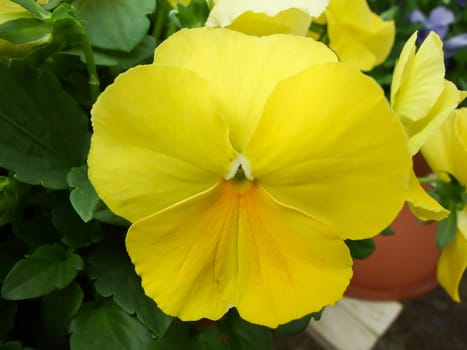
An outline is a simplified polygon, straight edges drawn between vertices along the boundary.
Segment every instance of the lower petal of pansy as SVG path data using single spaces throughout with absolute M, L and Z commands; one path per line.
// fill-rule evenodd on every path
M 467 239 L 462 234 L 457 233 L 453 241 L 448 246 L 443 249 L 438 263 L 437 272 L 437 277 L 440 284 L 451 297 L 455 301 L 460 302 L 459 289 L 460 281 L 467 266 Z
M 277 203 L 256 183 L 246 181 L 241 184 L 234 181 L 222 183 L 212 189 L 135 223 L 130 229 L 127 238 L 127 250 L 141 278 L 146 294 L 155 300 L 163 311 L 185 320 L 196 320 L 201 318 L 218 319 L 231 307 L 236 307 L 243 318 L 250 322 L 273 327 L 308 314 L 340 299 L 351 277 L 351 259 L 347 247 L 330 229 L 295 210 Z
M 251 141 L 243 154 L 249 161 L 255 178 L 279 201 L 304 211 L 318 220 L 332 226 L 345 238 L 359 239 L 375 235 L 388 226 L 401 208 L 406 198 L 409 178 L 410 162 L 407 136 L 398 118 L 391 110 L 379 86 L 356 69 L 342 64 L 329 63 L 314 66 L 293 77 L 279 83 L 267 102 L 263 116 Z
M 210 102 L 210 95 L 207 82 L 192 72 L 177 68 L 148 65 L 134 68 L 122 74 L 100 96 L 92 110 L 93 133 L 88 161 L 90 179 L 99 195 L 113 212 L 132 221 L 140 219 L 188 197 L 206 190 L 222 179 L 235 155 L 228 140 L 228 128 L 224 120 L 215 113 Z
M 414 172 L 412 171 L 410 176 L 409 185 L 409 190 L 407 200 L 409 204 L 409 207 L 416 217 L 422 220 L 434 220 L 438 221 L 445 218 L 449 215 L 449 211 L 440 205 L 434 198 L 429 195 L 421 185 L 418 180 Z

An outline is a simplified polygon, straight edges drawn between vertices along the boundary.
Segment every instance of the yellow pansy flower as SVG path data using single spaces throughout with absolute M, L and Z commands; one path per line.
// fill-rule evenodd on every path
M 409 136 L 409 146 L 411 154 L 415 155 L 430 136 L 437 132 L 439 128 L 461 100 L 461 95 L 454 84 L 444 79 L 445 71 L 442 41 L 436 33 L 431 32 L 417 50 L 416 43 L 417 33 L 413 34 L 404 45 L 394 71 L 391 87 L 391 106 L 399 115 Z M 408 200 L 411 208 L 420 219 L 427 220 L 439 220 L 444 218 L 450 213 L 425 192 L 412 172 Z
M 371 69 L 385 60 L 389 54 L 394 43 L 395 35 L 395 26 L 393 21 L 385 21 L 371 11 L 366 0 L 330 0 L 329 4 L 325 11 L 324 17 L 327 24 L 327 28 L 329 40 L 329 45 L 336 53 L 341 61 L 349 63 L 354 65 L 365 71 L 371 70 Z
M 236 307 L 242 318 L 253 323 L 274 327 L 332 304 L 341 298 L 350 280 L 352 260 L 343 239 L 360 239 L 374 236 L 389 224 L 400 209 L 406 197 L 410 160 L 405 132 L 377 83 L 354 68 L 338 62 L 333 52 L 323 44 L 306 37 L 283 35 L 255 37 L 224 29 L 202 28 L 179 31 L 157 47 L 153 64 L 134 68 L 120 75 L 101 95 L 92 109 L 93 134 L 88 162 L 90 178 L 100 196 L 114 212 L 132 222 L 126 241 L 128 252 L 142 281 L 146 294 L 155 300 L 163 311 L 184 320 L 219 319 L 232 307 Z
M 21 44 L 16 44 L 4 39 L 0 39 L 0 57 L 20 57 L 30 52 L 34 48 L 45 44 L 49 42 L 51 38 L 51 32 L 42 32 L 34 40 Z M 24 8 L 10 0 L 0 0 L 0 25 L 1 25 L 7 22 L 19 19 L 29 19 L 34 20 L 34 16 Z M 43 4 L 49 1 L 39 0 L 38 3 Z
M 463 186 L 467 186 L 467 108 L 462 108 L 453 112 L 441 128 L 436 131 L 422 148 L 422 152 L 430 166 L 434 171 L 445 177 L 447 173 L 452 174 Z M 452 242 L 443 249 L 438 263 L 437 274 L 438 281 L 441 285 L 455 301 L 459 302 L 460 300 L 458 289 L 461 278 L 467 266 L 467 208 L 457 211 L 457 232 Z
M 280 1 L 260 0 L 216 0 L 212 9 L 206 22 L 206 26 L 215 27 L 224 27 L 252 35 L 267 35 L 275 33 L 285 33 L 305 36 L 308 31 L 312 17 L 317 17 L 321 15 L 328 4 L 329 0 L 317 0 L 313 1 L 305 0 L 284 0 Z

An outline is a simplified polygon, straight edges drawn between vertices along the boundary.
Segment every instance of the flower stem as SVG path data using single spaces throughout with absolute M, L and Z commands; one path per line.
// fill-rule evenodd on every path
M 84 53 L 88 74 L 88 81 L 90 93 L 91 101 L 93 103 L 95 102 L 100 93 L 100 83 L 96 67 L 91 45 L 89 40 L 86 34 L 83 34 L 81 42 L 81 47 Z

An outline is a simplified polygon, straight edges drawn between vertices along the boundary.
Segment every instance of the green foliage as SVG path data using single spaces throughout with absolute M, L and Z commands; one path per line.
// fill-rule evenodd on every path
M 298 334 L 304 331 L 308 325 L 312 317 L 312 313 L 301 318 L 279 326 L 275 331 L 276 334 L 283 336 L 289 336 L 293 335 Z
M 0 343 L 5 340 L 10 330 L 14 327 L 15 315 L 17 308 L 16 302 L 12 302 L 8 301 L 0 300 Z
M 104 0 L 100 1 L 88 0 L 74 0 L 73 4 L 76 8 L 78 17 L 85 23 L 85 27 L 93 46 L 102 49 L 130 52 L 142 41 L 150 26 L 150 22 L 147 15 L 155 11 L 155 0 Z
M 155 341 L 152 337 L 148 329 L 134 317 L 130 315 L 109 299 L 101 302 L 88 303 L 84 303 L 77 315 L 73 320 L 70 327 L 71 335 L 70 344 L 72 350 L 139 350 L 148 349 Z
M 62 289 L 68 285 L 77 275 L 79 271 L 83 269 L 83 261 L 80 256 L 58 245 L 45 245 L 38 248 L 29 256 L 17 262 L 4 280 L 1 292 L 4 299 L 11 300 L 19 300 L 33 298 L 49 294 L 57 288 Z
M 209 8 L 207 2 L 204 0 L 193 0 L 186 6 L 181 3 L 177 4 L 178 11 L 171 14 L 170 18 L 173 22 L 178 28 L 190 28 L 203 27 L 209 15 Z
M 345 240 L 345 242 L 349 249 L 351 254 L 352 258 L 357 259 L 364 259 L 371 255 L 373 252 L 375 248 L 375 244 L 373 240 L 374 239 L 368 238 L 370 239 L 354 240 Z
M 9 86 L 0 90 L 0 128 L 1 132 L 0 145 L 0 166 L 15 172 L 18 180 L 35 185 L 40 184 L 48 188 L 57 189 L 68 187 L 66 178 L 70 169 L 85 163 L 89 140 L 88 121 L 85 115 L 75 103 L 71 97 L 64 92 L 58 80 L 49 72 L 45 71 L 38 74 L 22 64 L 16 64 L 10 67 L 0 64 L 0 80 L 3 86 Z
M 115 240 L 107 239 L 99 244 L 89 258 L 89 274 L 95 281 L 95 288 L 103 297 L 112 297 L 115 302 L 127 312 L 131 315 L 135 313 L 137 318 L 153 332 L 155 336 L 160 337 L 164 335 L 170 325 L 172 318 L 162 313 L 152 299 L 148 298 L 144 293 L 141 283 L 141 279 L 137 276 L 129 258 L 124 252 L 124 248 L 119 240 Z

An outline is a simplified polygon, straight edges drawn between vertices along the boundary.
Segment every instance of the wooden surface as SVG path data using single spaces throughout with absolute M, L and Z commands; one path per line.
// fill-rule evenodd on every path
M 379 338 L 396 318 L 402 309 L 402 303 L 390 301 L 386 302 L 361 300 L 354 298 L 346 297 L 332 307 L 327 307 L 324 311 L 320 321 L 311 321 L 307 329 L 307 333 L 311 336 L 326 349 L 331 350 L 367 350 L 371 349 Z

